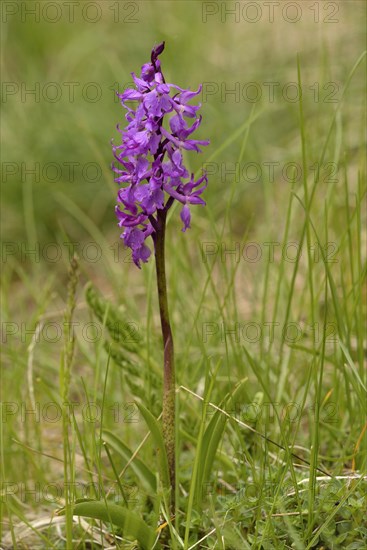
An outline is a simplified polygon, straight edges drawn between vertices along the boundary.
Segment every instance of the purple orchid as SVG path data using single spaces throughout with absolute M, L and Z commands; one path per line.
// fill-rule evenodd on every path
M 165 82 L 158 56 L 164 51 L 164 41 L 152 49 L 151 62 L 142 65 L 140 78 L 132 72 L 135 88 L 128 89 L 119 95 L 122 106 L 127 110 L 126 119 L 128 123 L 124 130 L 117 129 L 122 135 L 121 145 L 113 145 L 113 152 L 118 164 L 111 167 L 116 174 L 115 182 L 126 186 L 119 188 L 116 210 L 118 225 L 124 229 L 122 236 L 125 245 L 131 248 L 134 263 L 140 268 L 140 262 L 148 262 L 151 252 L 145 241 L 150 235 L 155 241 L 162 214 L 166 213 L 176 199 L 182 204 L 181 219 L 183 223 L 183 231 L 189 228 L 191 218 L 190 205 L 197 204 L 205 205 L 205 201 L 200 196 L 207 185 L 207 177 L 205 173 L 196 181 L 183 164 L 182 150 L 201 152 L 199 146 L 207 146 L 210 141 L 190 139 L 191 134 L 200 126 L 202 116 L 196 116 L 201 104 L 193 106 L 187 103 L 201 92 L 201 87 L 195 92 Z M 135 110 L 125 104 L 132 101 L 138 103 Z M 192 124 L 188 125 L 186 118 L 194 119 Z

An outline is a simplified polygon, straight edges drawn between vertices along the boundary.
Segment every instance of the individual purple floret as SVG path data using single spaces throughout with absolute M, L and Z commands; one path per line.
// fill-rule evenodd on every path
M 118 223 L 124 230 L 121 236 L 126 246 L 131 248 L 134 263 L 140 268 L 140 261 L 147 262 L 151 252 L 145 241 L 150 236 L 154 238 L 159 226 L 159 211 L 167 211 L 176 200 L 182 203 L 181 219 L 183 223 L 183 232 L 190 227 L 190 205 L 197 204 L 206 205 L 201 195 L 207 185 L 207 177 L 205 173 L 196 182 L 193 174 L 190 175 L 183 163 L 182 150 L 192 150 L 201 153 L 200 146 L 208 145 L 209 141 L 191 139 L 191 136 L 201 123 L 201 116 L 196 115 L 201 105 L 193 106 L 187 103 L 201 92 L 201 85 L 196 93 L 165 82 L 158 56 L 164 51 L 164 41 L 152 49 L 151 62 L 143 65 L 139 78 L 132 72 L 135 88 L 128 89 L 118 95 L 125 110 L 128 123 L 124 130 L 117 127 L 122 137 L 121 145 L 113 145 L 113 152 L 118 165 L 113 164 L 112 168 L 116 175 L 115 181 L 122 185 L 118 193 L 116 212 Z M 135 110 L 125 103 L 130 101 L 137 102 Z M 188 125 L 187 119 L 193 119 L 192 125 Z

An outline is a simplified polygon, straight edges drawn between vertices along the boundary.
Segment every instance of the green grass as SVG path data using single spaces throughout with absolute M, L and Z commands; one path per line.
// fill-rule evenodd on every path
M 2 304 L 3 349 L 1 379 L 1 543 L 3 548 L 85 549 L 90 548 L 259 549 L 363 549 L 367 542 L 364 518 L 366 486 L 366 178 L 364 124 L 365 108 L 364 3 L 339 4 L 336 24 L 313 23 L 310 3 L 302 2 L 303 15 L 298 24 L 288 24 L 278 15 L 274 23 L 221 22 L 218 16 L 203 24 L 201 2 L 139 2 L 138 23 L 115 24 L 107 2 L 102 3 L 104 16 L 94 25 L 77 16 L 74 24 L 12 20 L 3 27 L 3 81 L 20 83 L 79 82 L 74 101 L 23 101 L 20 92 L 3 99 Z M 202 82 L 228 86 L 256 82 L 262 85 L 263 99 L 254 103 L 215 93 L 203 101 L 200 137 L 212 140 L 204 154 L 187 158 L 193 172 L 206 165 L 210 175 L 205 208 L 193 209 L 192 230 L 182 234 L 178 208 L 170 213 L 166 239 L 169 302 L 175 342 L 177 381 L 177 515 L 170 518 L 166 497 L 167 475 L 160 429 L 162 374 L 162 351 L 153 259 L 138 272 L 122 247 L 113 212 L 116 190 L 109 167 L 111 156 L 109 141 L 124 115 L 110 88 L 114 82 L 126 83 L 161 39 L 167 40 L 163 61 L 168 80 L 194 89 Z M 100 102 L 87 102 L 79 91 L 87 82 L 97 82 L 103 92 Z M 289 82 L 301 84 L 302 101 L 288 101 L 281 92 Z M 42 173 L 46 163 L 55 163 L 63 169 L 56 183 Z M 83 167 L 92 161 L 100 166 L 100 179 L 83 178 Z M 68 275 L 72 247 L 78 252 L 78 274 Z M 40 163 L 40 178 L 22 175 L 22 161 L 28 169 Z M 279 82 L 272 103 L 266 96 L 265 82 Z M 78 161 L 72 182 L 64 164 Z M 39 258 L 24 252 L 38 244 Z M 254 165 L 262 170 L 257 182 L 253 175 Z

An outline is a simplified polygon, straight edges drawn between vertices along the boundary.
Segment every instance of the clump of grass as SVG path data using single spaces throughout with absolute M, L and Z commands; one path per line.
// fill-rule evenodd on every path
M 28 322 L 25 337 L 7 335 L 2 372 L 1 472 L 5 482 L 0 503 L 3 548 L 115 548 L 158 547 L 169 529 L 172 548 L 270 549 L 365 548 L 367 536 L 364 520 L 366 485 L 366 347 L 365 164 L 360 120 L 364 112 L 362 62 L 359 53 L 357 14 L 349 10 L 349 26 L 323 27 L 325 45 L 318 60 L 307 44 L 313 28 L 297 27 L 298 62 L 284 53 L 279 57 L 273 30 L 246 27 L 260 60 L 250 76 L 262 82 L 277 71 L 305 89 L 301 103 L 248 104 L 221 102 L 219 96 L 204 104 L 213 144 L 210 162 L 229 162 L 236 174 L 225 184 L 219 171 L 212 176 L 207 192 L 208 207 L 192 226 L 195 247 L 173 232 L 167 244 L 172 320 L 176 333 L 177 404 L 180 423 L 176 443 L 179 452 L 176 518 L 170 519 L 161 486 L 163 466 L 159 428 L 161 384 L 159 335 L 153 264 L 138 278 L 123 254 L 115 262 L 116 250 L 108 233 L 113 197 L 100 182 L 86 186 L 22 184 L 19 177 L 5 192 L 13 239 L 20 238 L 24 219 L 29 248 L 35 238 L 63 243 L 66 226 L 71 240 L 98 243 L 104 260 L 94 263 L 81 258 L 79 267 L 83 280 L 93 281 L 75 305 L 76 268 L 65 306 L 62 289 L 67 285 L 63 260 L 58 265 L 13 255 L 3 268 L 2 314 L 5 322 Z M 57 160 L 62 163 L 74 149 L 85 162 L 100 157 L 106 179 L 110 178 L 103 150 L 115 109 L 102 121 L 102 105 L 80 105 L 78 120 L 84 140 L 77 144 L 71 134 L 66 110 L 54 106 L 48 110 L 52 128 L 61 127 Z M 6 128 L 12 152 L 18 150 L 20 138 L 9 129 L 23 127 L 25 157 L 50 160 L 50 149 L 33 137 L 40 134 L 41 105 L 19 104 L 8 110 Z M 243 38 L 241 26 L 216 26 L 218 41 L 213 55 L 197 37 L 207 36 L 193 17 L 187 55 L 199 44 L 207 58 L 208 79 L 231 80 L 235 67 L 226 65 L 226 50 L 219 39 Z M 302 179 L 285 182 L 280 170 L 272 183 L 264 178 L 255 185 L 241 179 L 240 165 L 255 161 L 297 162 L 302 168 Z M 59 422 L 51 424 L 44 415 L 22 414 L 22 403 L 30 407 L 28 382 L 24 383 L 30 347 L 32 351 L 32 404 L 68 403 Z M 306 93 L 312 74 L 312 81 L 339 81 L 338 104 L 314 103 Z M 62 341 L 53 344 L 42 338 L 42 328 L 49 318 L 64 324 L 64 318 L 76 321 L 74 338 L 66 325 Z M 254 264 L 221 251 L 234 249 L 235 242 L 261 245 L 264 257 Z M 26 68 L 30 75 L 41 75 L 46 46 L 52 42 L 46 27 L 38 38 L 40 51 Z M 252 339 L 238 329 L 251 322 L 261 327 L 273 322 L 275 338 Z M 165 7 L 179 36 L 183 22 L 197 12 L 195 3 L 185 3 L 179 20 Z M 103 56 L 103 77 L 109 86 L 121 61 Z M 290 262 L 281 250 L 288 242 L 297 242 L 303 253 Z M 300 334 L 294 342 L 281 336 L 286 323 L 299 326 Z M 101 336 L 91 341 L 82 332 L 89 322 L 99 326 Z M 126 36 L 110 26 L 113 43 L 131 38 L 137 29 L 126 29 Z M 263 242 L 278 242 L 273 261 L 266 261 Z M 233 52 L 233 64 L 251 72 L 241 52 Z M 89 30 L 77 38 L 88 52 L 93 38 Z M 335 181 L 325 181 L 325 164 L 338 168 Z M 261 41 L 274 41 L 273 57 L 261 49 Z M 63 490 L 53 499 L 45 492 L 50 483 Z M 15 32 L 9 37 L 18 60 L 22 61 Z M 150 21 L 160 29 L 165 14 L 152 14 Z M 216 253 L 203 258 L 204 243 L 212 243 Z M 199 61 L 191 67 L 197 81 L 204 67 Z M 62 225 L 54 220 L 52 204 L 57 205 Z M 152 42 L 150 23 L 142 51 Z M 72 64 L 60 53 L 60 58 L 73 74 Z M 186 50 L 176 71 L 184 71 Z M 99 412 L 93 420 L 85 413 L 93 408 Z M 74 57 L 81 68 L 87 66 L 79 54 Z M 105 504 L 103 518 L 95 500 Z M 22 195 L 25 219 L 18 207 Z M 283 32 L 286 45 L 291 45 L 289 34 Z M 350 37 L 346 49 L 343 31 Z M 63 507 L 65 515 L 55 515 Z
M 69 277 L 66 307 L 64 317 L 64 347 L 61 359 L 60 378 L 60 394 L 62 407 L 63 457 L 65 497 L 66 530 L 66 543 L 68 548 L 72 548 L 73 544 L 73 505 L 74 497 L 72 489 L 75 481 L 75 468 L 73 447 L 75 443 L 72 431 L 71 430 L 72 426 L 70 416 L 70 388 L 72 371 L 72 367 L 75 345 L 75 338 L 72 326 L 73 316 L 76 304 L 76 295 L 79 276 L 78 261 L 75 255 L 71 261 L 69 273 Z

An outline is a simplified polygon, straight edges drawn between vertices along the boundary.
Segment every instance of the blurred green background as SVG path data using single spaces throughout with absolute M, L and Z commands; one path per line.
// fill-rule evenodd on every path
M 193 89 L 204 82 L 203 117 L 199 138 L 210 138 L 211 144 L 202 155 L 189 155 L 192 169 L 199 169 L 216 149 L 248 119 L 252 109 L 258 118 L 252 126 L 243 163 L 257 162 L 263 169 L 258 181 L 252 182 L 243 178 L 237 189 L 232 212 L 234 227 L 242 235 L 244 222 L 253 214 L 256 223 L 264 220 L 266 199 L 273 205 L 282 204 L 283 191 L 288 192 L 290 184 L 282 178 L 281 169 L 286 162 L 301 162 L 297 103 L 286 99 L 286 93 L 291 98 L 295 90 L 286 86 L 297 81 L 297 52 L 300 56 L 310 157 L 316 160 L 332 111 L 340 100 L 342 86 L 351 68 L 363 49 L 364 21 L 364 3 L 359 1 L 339 2 L 295 2 L 269 3 L 258 2 L 257 10 L 247 2 L 205 2 L 192 1 L 78 2 L 72 7 L 62 3 L 36 2 L 4 2 L 2 8 L 3 29 L 2 88 L 3 237 L 5 241 L 52 242 L 59 238 L 61 226 L 74 242 L 89 238 L 85 226 L 64 205 L 75 204 L 112 240 L 119 239 L 113 210 L 117 188 L 109 168 L 112 159 L 110 138 L 120 139 L 115 127 L 118 122 L 124 124 L 124 111 L 114 97 L 114 90 L 131 82 L 130 71 L 138 72 L 149 57 L 152 46 L 162 40 L 167 41 L 162 63 L 168 81 Z M 221 219 L 229 195 L 231 175 L 226 173 L 238 159 L 240 144 L 238 140 L 214 159 L 219 165 L 212 166 L 206 198 L 213 216 Z M 355 78 L 348 92 L 343 118 L 343 136 L 348 156 L 352 161 L 359 145 L 363 79 Z M 263 162 L 280 162 L 275 184 L 269 185 L 266 198 L 267 171 Z M 269 82 L 275 83 L 274 101 L 269 101 Z M 202 211 L 194 212 L 194 227 Z M 261 89 L 258 101 L 251 99 Z M 237 90 L 236 94 L 226 94 L 226 90 Z M 333 160 L 331 152 L 325 162 Z M 36 175 L 26 171 L 36 169 Z
M 69 259 L 73 248 L 79 253 L 84 282 L 90 279 L 107 295 L 120 303 L 130 300 L 137 319 L 146 308 L 147 280 L 151 281 L 152 265 L 138 272 L 123 248 L 114 212 L 118 186 L 113 182 L 111 139 L 119 140 L 116 124 L 125 125 L 125 113 L 114 93 L 130 84 L 132 71 L 139 73 L 141 65 L 149 59 L 153 45 L 166 40 L 162 62 L 167 81 L 195 89 L 203 83 L 201 98 L 203 121 L 196 137 L 211 140 L 200 156 L 192 152 L 185 157 L 193 172 L 207 166 L 210 181 L 205 194 L 207 208 L 193 208 L 192 230 L 183 235 L 178 209 L 172 214 L 167 240 L 172 310 L 185 306 L 190 313 L 197 302 L 192 288 L 203 288 L 207 270 L 200 260 L 202 243 L 223 243 L 224 250 L 231 250 L 239 243 L 241 253 L 246 240 L 260 243 L 264 257 L 258 262 L 241 261 L 238 267 L 229 254 L 223 259 L 236 269 L 236 300 L 243 319 L 266 318 L 275 288 L 274 275 L 267 275 L 263 242 L 281 242 L 293 178 L 295 192 L 303 195 L 299 102 L 294 100 L 297 80 L 297 55 L 300 62 L 309 186 L 313 180 L 315 170 L 335 109 L 340 108 L 320 172 L 313 208 L 314 221 L 323 227 L 325 197 L 329 203 L 328 240 L 339 244 L 345 201 L 343 175 L 346 170 L 352 195 L 358 188 L 358 171 L 364 167 L 364 83 L 363 66 L 358 66 L 341 105 L 342 91 L 351 70 L 364 48 L 364 2 L 299 2 L 263 3 L 233 2 L 162 1 L 152 2 L 103 1 L 69 4 L 44 2 L 6 2 L 2 4 L 2 202 L 1 209 L 5 290 L 4 295 L 5 320 L 33 323 L 33 316 L 44 310 L 43 292 L 52 297 L 53 308 L 63 308 Z M 291 224 L 288 240 L 298 241 L 303 214 L 300 209 Z M 212 297 L 205 300 L 203 319 L 216 319 L 218 306 Z M 222 276 L 216 277 L 218 294 L 226 294 Z M 262 296 L 262 282 L 271 289 Z M 230 203 L 230 215 L 225 223 L 225 211 Z M 296 167 L 298 177 L 292 177 L 292 164 Z M 302 275 L 307 274 L 303 254 Z M 15 290 L 20 300 L 11 300 Z M 179 277 L 185 271 L 185 282 Z
M 211 140 L 200 156 L 190 152 L 185 159 L 193 172 L 207 166 L 210 181 L 204 196 L 208 206 L 192 208 L 192 230 L 182 234 L 178 208 L 170 216 L 167 240 L 169 295 L 175 339 L 178 383 L 202 394 L 207 357 L 223 360 L 212 398 L 217 404 L 238 380 L 248 377 L 246 402 L 268 397 L 258 379 L 259 372 L 273 400 L 283 403 L 299 402 L 309 415 L 289 436 L 306 456 L 312 445 L 314 402 L 336 404 L 335 424 L 319 424 L 323 459 L 333 473 L 343 473 L 351 464 L 363 428 L 364 386 L 349 368 L 337 339 L 327 341 L 324 378 L 317 380 L 321 342 L 312 332 L 315 323 L 329 322 L 348 349 L 348 359 L 362 379 L 365 366 L 364 306 L 365 248 L 366 241 L 364 197 L 365 153 L 365 75 L 363 62 L 356 68 L 342 101 L 342 91 L 365 46 L 365 3 L 361 1 L 232 2 L 107 0 L 95 2 L 2 1 L 1 139 L 2 197 L 1 207 L 3 272 L 2 321 L 19 324 L 16 336 L 5 334 L 4 397 L 31 405 L 32 391 L 41 402 L 58 396 L 60 360 L 63 342 L 42 338 L 37 343 L 33 371 L 29 374 L 30 344 L 37 326 L 48 320 L 62 322 L 70 251 L 74 247 L 79 254 L 82 277 L 78 289 L 76 319 L 85 323 L 93 318 L 83 296 L 83 285 L 90 279 L 127 319 L 137 323 L 149 360 L 137 362 L 141 388 L 147 406 L 159 415 L 159 401 L 151 387 L 150 361 L 161 364 L 161 340 L 157 310 L 153 260 L 139 272 L 123 250 L 114 211 L 118 186 L 113 182 L 111 139 L 119 140 L 116 124 L 125 125 L 125 113 L 114 93 L 131 83 L 130 73 L 149 60 L 152 47 L 165 39 L 166 47 L 161 59 L 166 81 L 195 90 L 202 82 L 201 109 L 203 120 L 196 137 Z M 4 454 L 8 480 L 48 479 L 57 473 L 56 463 L 32 453 L 61 448 L 60 426 L 25 422 L 15 415 L 9 420 Z M 314 250 L 308 259 L 305 248 L 298 266 L 283 257 L 278 246 L 273 262 L 266 262 L 267 242 L 283 242 L 292 190 L 304 201 L 306 188 L 311 189 L 325 142 L 326 147 L 310 215 L 323 243 L 335 243 L 337 262 L 327 264 L 315 255 L 315 236 L 298 201 L 293 200 L 287 241 L 296 243 L 304 230 Z M 202 330 L 206 322 L 231 328 L 236 321 L 265 323 L 271 320 L 297 322 L 304 330 L 301 340 L 293 347 L 276 332 L 274 346 L 265 341 L 244 342 L 258 363 L 253 370 L 244 351 L 244 343 L 225 338 L 221 329 L 205 341 Z M 81 375 L 94 399 L 101 399 L 107 357 L 103 339 L 91 343 L 81 333 L 78 340 L 72 380 L 72 397 L 85 398 Z M 206 263 L 201 258 L 202 244 L 232 250 L 239 244 L 241 253 L 246 242 L 258 242 L 264 256 L 256 263 L 225 254 Z M 111 361 L 107 392 L 110 400 L 132 400 L 138 395 L 129 385 L 129 374 Z M 267 468 L 268 453 L 248 433 L 243 440 L 233 438 L 233 455 L 250 457 Z M 180 422 L 188 434 L 195 434 L 201 420 L 199 404 L 181 392 Z M 186 438 L 182 461 L 182 481 L 187 487 L 191 477 L 194 443 Z M 136 445 L 146 426 L 119 425 L 127 444 Z M 300 104 L 296 97 L 297 57 L 301 73 L 304 124 L 300 122 Z M 83 428 L 93 456 L 96 427 L 87 423 Z M 234 483 L 248 478 L 247 462 L 238 465 Z M 304 136 L 308 175 L 303 182 L 301 132 Z M 327 268 L 332 271 L 336 294 L 326 293 Z M 259 430 L 278 439 L 278 424 Z M 356 469 L 366 462 L 362 451 Z M 19 323 L 29 331 L 21 334 Z M 327 138 L 336 109 L 335 122 Z

